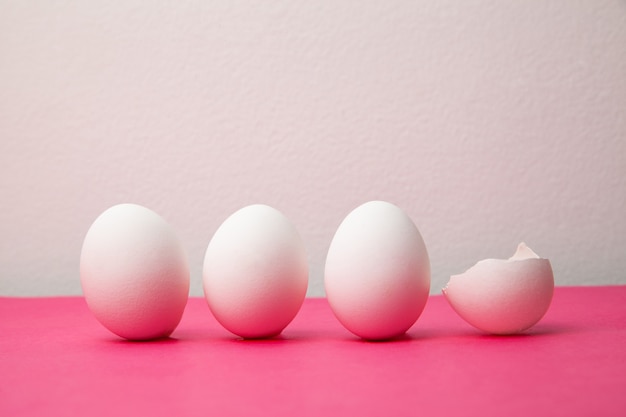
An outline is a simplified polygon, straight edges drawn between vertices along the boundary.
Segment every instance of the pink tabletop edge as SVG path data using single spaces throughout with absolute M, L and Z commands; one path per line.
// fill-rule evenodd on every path
M 491 336 L 482 334 L 459 319 L 441 296 L 431 296 L 422 316 L 405 337 L 389 342 L 363 342 L 341 327 L 324 299 L 307 299 L 298 315 L 278 339 L 255 341 L 243 341 L 219 327 L 202 298 L 191 298 L 180 325 L 170 339 L 148 342 L 126 342 L 114 336 L 95 321 L 82 298 L 0 298 L 0 416 L 61 415 L 151 415 L 155 416 L 234 415 L 359 415 L 363 416 L 386 415 L 543 416 L 626 415 L 626 286 L 601 287 L 557 287 L 552 306 L 542 321 L 528 332 L 517 336 Z

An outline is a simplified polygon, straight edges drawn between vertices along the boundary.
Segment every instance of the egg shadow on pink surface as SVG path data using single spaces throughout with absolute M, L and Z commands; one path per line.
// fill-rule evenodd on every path
M 337 339 L 345 342 L 356 343 L 366 345 L 374 345 L 381 344 L 379 345 L 390 344 L 401 344 L 413 342 L 425 338 L 418 333 L 416 334 L 405 333 L 401 335 L 390 338 L 384 339 L 365 339 L 350 333 L 344 337 Z
M 251 344 L 281 344 L 286 343 L 293 340 L 281 334 L 268 337 L 264 337 L 246 338 L 234 335 L 231 337 L 221 338 L 224 340 L 236 343 Z
M 237 344 L 241 346 L 245 345 L 250 346 L 269 346 L 273 345 L 276 346 L 281 345 L 281 346 L 301 344 L 304 343 L 310 343 L 315 341 L 328 340 L 329 336 L 323 335 L 312 334 L 301 332 L 286 332 L 272 337 L 254 338 L 244 338 L 233 335 L 232 337 L 222 337 L 220 341 L 224 342 Z
M 169 337 L 165 337 L 153 339 L 139 340 L 133 340 L 125 339 L 118 337 L 112 337 L 105 340 L 108 343 L 119 345 L 147 345 L 156 346 L 173 345 L 179 343 L 181 340 L 177 338 Z
M 565 324 L 547 324 L 545 325 L 538 325 L 520 333 L 506 334 L 495 334 L 487 333 L 477 329 L 471 328 L 462 334 L 458 334 L 457 336 L 470 338 L 487 340 L 491 339 L 496 340 L 506 340 L 525 339 L 542 338 L 550 336 L 557 336 L 565 334 L 569 334 L 579 332 L 581 329 Z

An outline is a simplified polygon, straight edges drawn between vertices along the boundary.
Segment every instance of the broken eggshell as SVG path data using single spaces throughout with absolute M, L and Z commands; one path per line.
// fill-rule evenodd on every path
M 512 334 L 524 331 L 536 324 L 546 313 L 551 302 L 554 290 L 554 280 L 550 260 L 541 258 L 523 243 L 520 243 L 516 252 L 509 260 L 491 259 L 482 260 L 462 274 L 453 275 L 443 291 L 445 297 L 456 312 L 471 325 L 483 331 L 494 334 Z

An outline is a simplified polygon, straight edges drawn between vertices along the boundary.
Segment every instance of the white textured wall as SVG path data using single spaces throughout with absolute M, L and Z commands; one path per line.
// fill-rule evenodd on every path
M 245 205 L 262 201 L 281 210 L 297 225 L 308 247 L 311 269 L 309 295 L 323 295 L 322 274 L 325 254 L 337 225 L 352 208 L 370 199 L 386 199 L 404 208 L 420 228 L 432 258 L 433 292 L 439 292 L 450 274 L 461 272 L 483 257 L 509 257 L 521 239 L 552 261 L 558 285 L 626 283 L 626 2 L 620 0 L 554 1 L 229 1 L 144 2 L 0 0 L 0 295 L 79 294 L 78 262 L 83 236 L 98 213 L 118 202 L 135 202 L 156 210 L 177 228 L 188 251 L 192 270 L 192 294 L 201 295 L 201 264 L 208 241 L 225 216 Z

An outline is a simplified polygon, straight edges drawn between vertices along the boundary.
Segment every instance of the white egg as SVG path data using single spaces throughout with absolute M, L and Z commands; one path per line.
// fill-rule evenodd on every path
M 297 230 L 282 213 L 267 205 L 251 205 L 238 210 L 225 220 L 215 233 L 208 246 L 205 257 L 203 271 L 204 292 L 209 306 L 216 319 L 229 331 L 244 338 L 260 338 L 278 335 L 296 316 L 304 300 L 308 283 L 308 266 L 305 248 Z
M 430 286 L 430 265 L 427 250 L 419 231 L 407 214 L 393 204 L 381 201 L 371 201 L 356 208 L 345 218 L 337 230 L 329 248 L 325 268 L 325 288 L 328 301 L 336 317 L 348 330 L 365 339 L 377 340 L 388 339 L 404 334 L 416 321 L 422 313 L 428 298 Z
M 521 332 L 536 324 L 546 313 L 552 300 L 554 288 L 554 280 L 550 261 L 541 258 L 523 243 L 519 244 L 516 254 L 507 260 L 491 259 L 482 260 L 462 274 L 452 276 L 443 291 L 445 297 L 456 312 L 467 322 L 477 328 L 486 332 L 496 334 L 509 334 Z
M 170 336 L 180 321 L 188 299 L 189 285 L 189 272 L 186 255 L 174 230 L 163 218 L 147 208 L 133 204 L 121 204 L 112 207 L 101 214 L 90 227 L 84 240 L 80 261 L 80 277 L 85 298 L 89 308 L 99 322 L 112 332 L 124 338 L 134 340 L 144 340 Z

